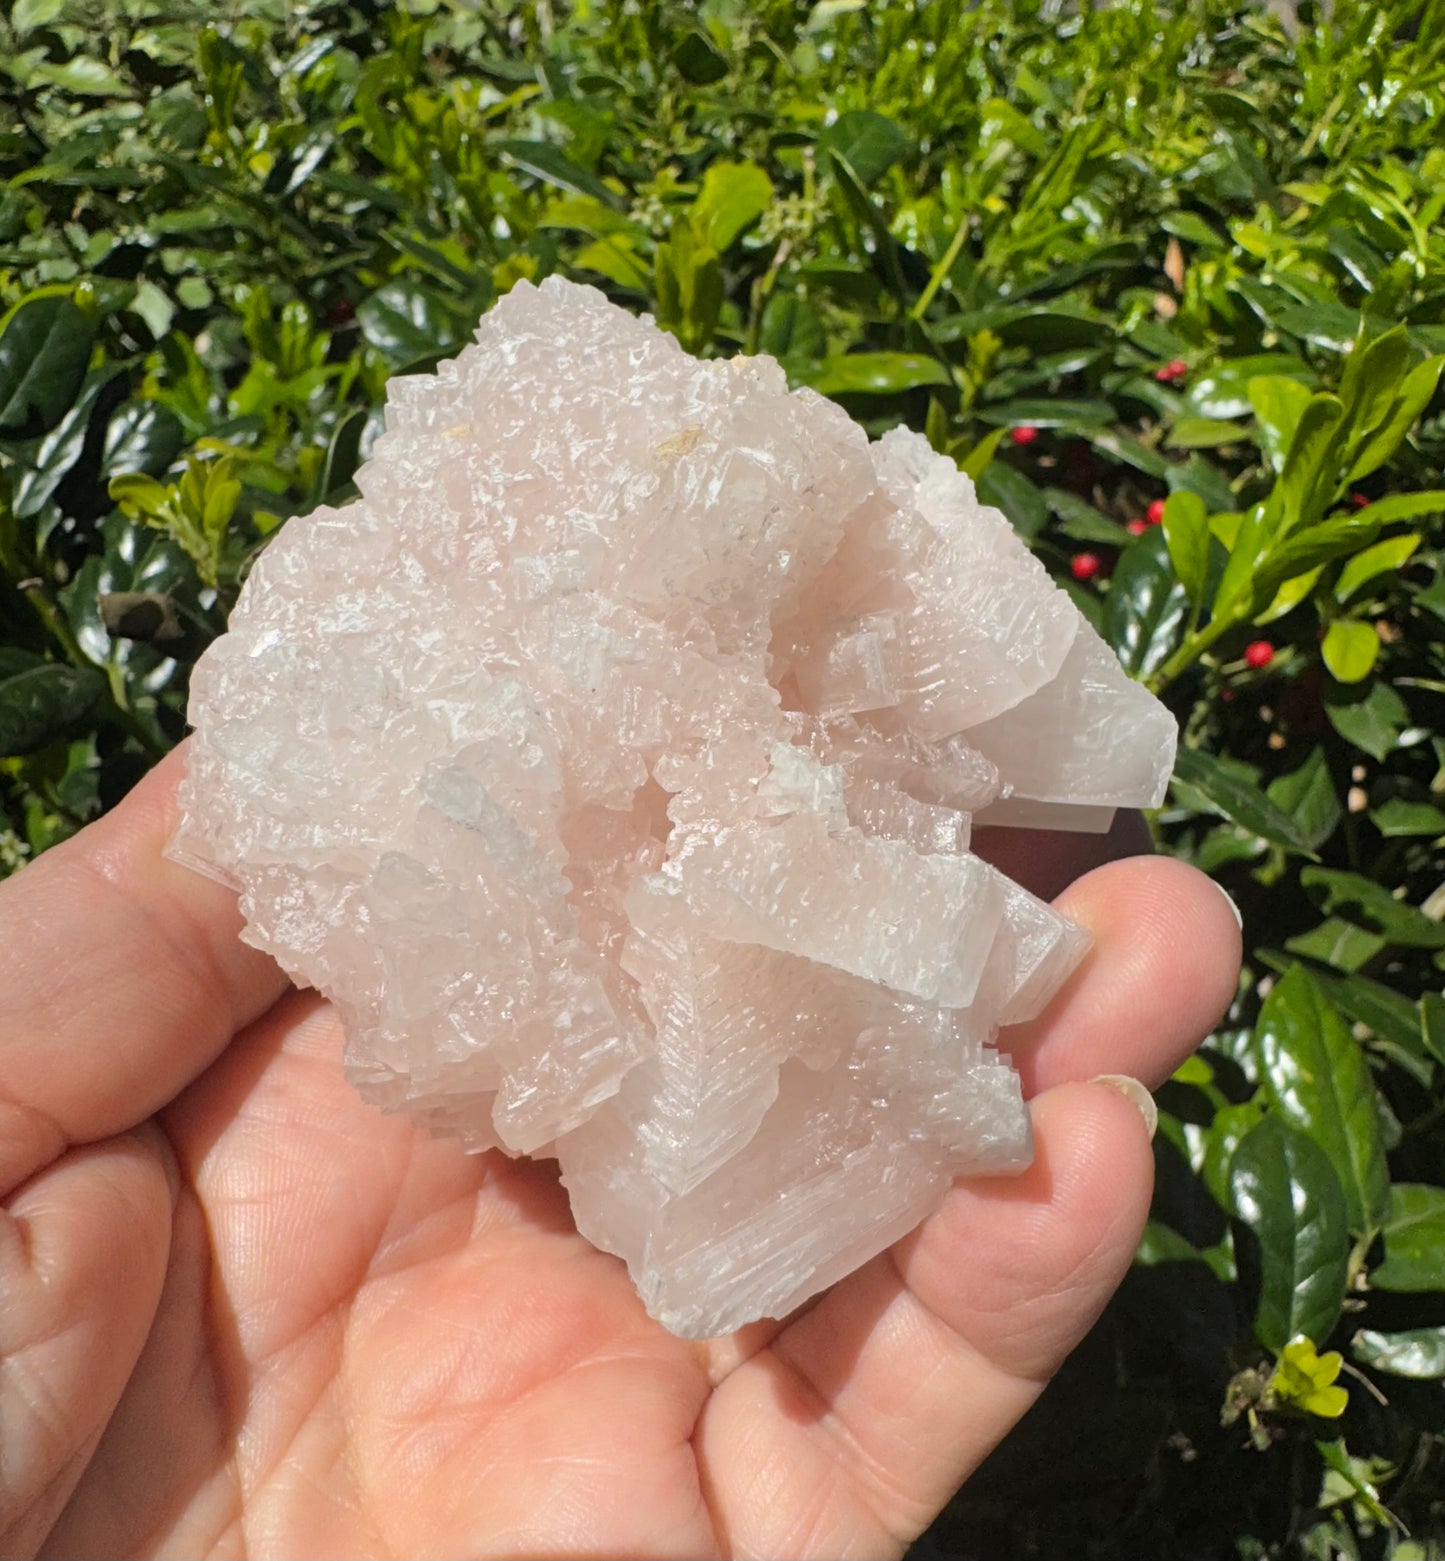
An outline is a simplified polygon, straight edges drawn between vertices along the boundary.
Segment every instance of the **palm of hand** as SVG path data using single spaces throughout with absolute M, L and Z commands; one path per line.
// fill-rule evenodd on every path
M 1148 1205 L 1148 1148 L 1133 1109 L 1113 1091 L 1065 1083 L 1112 1067 L 1157 1079 L 1210 1023 L 1229 989 L 1234 929 L 1210 888 L 1172 863 L 1125 863 L 1104 871 L 1111 893 L 1070 905 L 1100 932 L 1100 954 L 1050 1019 L 1017 1040 L 1035 1100 L 1040 1159 L 1024 1178 L 958 1190 L 924 1228 L 786 1325 L 764 1324 L 704 1346 L 676 1340 L 645 1317 L 622 1267 L 577 1237 L 552 1167 L 465 1155 L 364 1107 L 339 1077 L 340 1029 L 324 1002 L 280 990 L 265 961 L 236 951 L 223 895 L 152 859 L 169 822 L 169 783 L 162 776 L 137 800 L 116 860 L 143 852 L 168 898 L 147 912 L 164 937 L 142 979 L 163 991 L 174 960 L 191 984 L 187 1002 L 164 1002 L 134 1064 L 179 1074 L 153 1083 L 158 1122 L 110 1137 L 147 1112 L 55 1069 L 28 1094 L 20 1067 L 17 1120 L 32 1126 L 0 1143 L 41 1166 L 8 1200 L 0 1278 L 16 1272 L 0 1387 L 0 1525 L 7 1553 L 44 1540 L 47 1553 L 315 1554 L 878 1555 L 899 1552 L 1024 1409 L 1118 1283 Z M 1150 929 L 1142 902 L 1170 906 L 1154 935 L 1169 942 L 1192 930 L 1178 955 L 1196 990 L 1166 1016 L 1138 1012 L 1145 989 L 1165 976 L 1149 937 L 1108 957 L 1110 916 Z M 236 1025 L 182 1054 L 192 1007 L 262 1016 L 172 1100 Z M 34 1046 L 35 1016 L 65 1002 L 33 986 L 15 1033 Z M 88 1148 L 37 1156 L 35 1121 Z M 201 921 L 201 963 L 170 940 Z M 96 1028 L 94 1006 L 58 1030 Z M 1118 1033 L 1127 1008 L 1137 1034 Z

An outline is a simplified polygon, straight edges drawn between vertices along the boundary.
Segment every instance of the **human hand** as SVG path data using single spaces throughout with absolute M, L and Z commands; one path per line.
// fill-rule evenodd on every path
M 897 1556 L 1032 1402 L 1123 1277 L 1147 1213 L 1153 1167 L 1142 1117 L 1120 1092 L 1085 1080 L 1123 1072 L 1158 1085 L 1216 1020 L 1234 990 L 1240 936 L 1226 903 L 1203 876 L 1165 858 L 1115 861 L 1071 884 L 1059 904 L 1098 938 L 1094 952 L 1042 1020 L 1004 1035 L 1032 1099 L 1038 1158 L 1020 1178 L 960 1185 L 918 1231 L 794 1317 L 701 1345 L 675 1339 L 645 1316 L 621 1264 L 577 1237 L 553 1165 L 465 1154 L 363 1104 L 340 1076 L 340 1024 L 316 994 L 292 992 L 272 962 L 241 944 L 233 895 L 160 857 L 174 822 L 175 758 L 110 815 L 0 887 L 0 1553 L 66 1555 Z M 1009 869 L 1028 881 L 1028 840 L 1011 834 Z

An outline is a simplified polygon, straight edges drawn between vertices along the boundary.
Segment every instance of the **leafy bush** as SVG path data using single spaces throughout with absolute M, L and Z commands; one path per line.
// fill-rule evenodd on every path
M 1267 15 L 1214 0 L 1063 15 L 1053 4 L 603 0 L 590 4 L 253 4 L 219 27 L 177 0 L 17 0 L 0 33 L 9 114 L 0 147 L 0 869 L 13 869 L 114 802 L 182 733 L 187 668 L 223 624 L 252 555 L 282 518 L 349 496 L 389 374 L 426 368 L 461 345 L 481 309 L 518 279 L 563 271 L 650 311 L 696 352 L 766 351 L 877 430 L 907 419 L 958 460 L 1050 565 L 1131 668 L 1171 702 L 1186 738 L 1159 842 L 1217 877 L 1243 908 L 1250 959 L 1228 1023 L 1163 1091 L 1155 1216 L 1123 1293 L 1041 1405 L 919 1547 L 920 1555 L 1426 1556 L 1444 1543 L 1445 889 L 1445 743 L 1438 720 L 1444 683 L 1445 19 L 1437 2 L 1338 0 L 1331 20 L 1287 37 Z

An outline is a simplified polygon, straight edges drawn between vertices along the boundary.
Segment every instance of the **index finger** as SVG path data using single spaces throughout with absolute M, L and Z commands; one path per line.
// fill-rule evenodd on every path
M 269 958 L 239 942 L 241 919 L 233 892 L 161 856 L 176 821 L 175 793 L 184 765 L 178 754 L 162 762 L 115 810 L 0 885 L 0 1195 L 10 1190 L 72 1145 L 112 1136 L 147 1118 L 213 1061 L 237 1031 L 265 1011 L 287 987 L 286 978 Z

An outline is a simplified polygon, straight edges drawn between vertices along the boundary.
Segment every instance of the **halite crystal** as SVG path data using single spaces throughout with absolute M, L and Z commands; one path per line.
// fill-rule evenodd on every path
M 1084 933 L 968 851 L 971 817 L 1098 828 L 1115 806 L 1158 804 L 1172 764 L 1173 721 L 1121 668 L 997 511 L 979 506 L 969 479 L 903 429 L 872 444 L 836 405 L 787 383 L 770 358 L 701 363 L 590 288 L 518 284 L 483 321 L 474 344 L 432 376 L 396 380 L 358 503 L 290 521 L 254 567 L 226 634 L 195 668 L 180 856 L 238 886 L 250 941 L 336 1002 L 348 1035 L 347 1072 L 367 1098 L 476 1148 L 558 1156 L 581 1232 L 626 1260 L 648 1309 L 674 1332 L 701 1338 L 788 1310 L 907 1232 L 937 1204 L 955 1176 L 1020 1169 L 1031 1150 L 1016 1076 L 992 1049 L 998 1026 L 1036 1016 L 1085 951 Z

